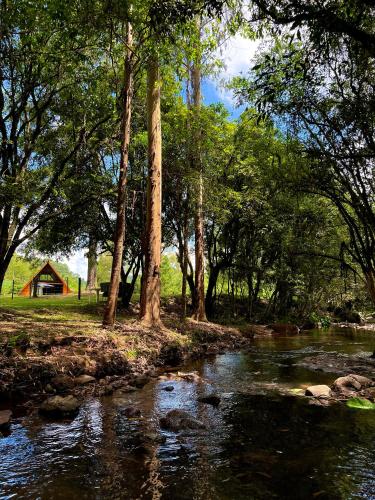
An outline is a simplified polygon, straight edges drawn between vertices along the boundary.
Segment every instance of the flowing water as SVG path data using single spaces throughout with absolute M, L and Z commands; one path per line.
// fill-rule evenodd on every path
M 283 338 L 256 339 L 248 352 L 225 353 L 190 365 L 183 370 L 197 370 L 205 381 L 199 383 L 154 380 L 140 391 L 122 396 L 87 400 L 73 421 L 47 422 L 36 415 L 16 418 L 10 435 L 0 439 L 0 499 L 59 499 L 63 500 L 108 499 L 280 499 L 375 499 L 375 411 L 353 410 L 342 404 L 324 407 L 309 404 L 309 399 L 288 394 L 288 390 L 312 384 L 331 383 L 338 374 L 300 368 L 296 363 L 305 357 L 326 352 L 333 352 L 361 356 L 374 350 L 374 333 L 358 333 L 342 330 Z M 206 424 L 207 430 L 174 433 L 158 429 L 158 418 L 172 408 L 186 409 Z M 222 400 L 218 408 L 197 402 L 198 397 L 213 391 L 221 395 Z M 121 410 L 128 404 L 136 405 L 142 411 L 143 419 L 127 419 Z M 151 444 L 143 446 L 145 434 L 154 432 Z M 164 391 L 166 385 L 173 385 L 173 392 Z M 161 435 L 165 442 L 157 442 Z

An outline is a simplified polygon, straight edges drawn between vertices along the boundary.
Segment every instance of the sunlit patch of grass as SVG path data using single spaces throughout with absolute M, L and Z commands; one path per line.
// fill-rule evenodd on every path
M 138 351 L 135 349 L 130 349 L 126 351 L 125 350 L 124 354 L 128 360 L 133 360 L 137 359 L 138 355 Z

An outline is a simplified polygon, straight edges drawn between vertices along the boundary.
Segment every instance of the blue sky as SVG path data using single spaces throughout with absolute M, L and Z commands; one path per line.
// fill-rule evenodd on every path
M 206 79 L 202 80 L 202 89 L 203 101 L 205 105 L 213 104 L 219 102 L 223 102 L 228 110 L 232 119 L 237 119 L 240 115 L 243 110 L 244 110 L 244 106 L 237 107 L 235 103 L 230 97 L 228 91 L 228 98 L 226 99 L 224 98 L 220 89 L 217 82 Z

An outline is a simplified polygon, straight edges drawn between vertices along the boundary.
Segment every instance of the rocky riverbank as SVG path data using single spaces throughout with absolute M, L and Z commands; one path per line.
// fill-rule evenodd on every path
M 41 398 L 56 394 L 87 394 L 104 395 L 124 387 L 139 388 L 151 377 L 157 376 L 164 366 L 178 366 L 190 358 L 216 354 L 225 349 L 231 350 L 245 347 L 253 335 L 245 335 L 238 329 L 211 323 L 198 323 L 188 319 L 183 322 L 172 316 L 165 316 L 164 321 L 165 327 L 158 329 L 144 328 L 135 320 L 124 323 L 118 323 L 114 329 L 107 330 L 98 325 L 87 334 L 72 328 L 63 330 L 60 325 L 56 325 L 57 334 L 54 334 L 54 325 L 46 323 L 44 332 L 39 329 L 38 334 L 29 326 L 24 328 L 21 333 L 14 333 L 8 324 L 13 322 L 14 328 L 19 318 L 16 314 L 7 313 L 7 331 L 2 333 L 0 345 L 0 396 L 2 400 L 8 399 Z
M 63 321 L 37 321 L 28 314 L 2 311 L 0 346 L 0 400 L 6 404 L 2 408 L 8 408 L 15 402 L 23 401 L 26 411 L 34 408 L 37 403 L 45 415 L 62 415 L 75 414 L 82 398 L 92 395 L 97 397 L 115 394 L 125 394 L 140 389 L 155 377 L 188 377 L 192 383 L 196 374 L 171 373 L 188 360 L 234 350 L 251 348 L 254 339 L 258 337 L 299 335 L 300 331 L 296 326 L 283 324 L 263 325 L 247 325 L 237 328 L 211 323 L 198 323 L 189 319 L 182 322 L 176 314 L 164 313 L 164 328 L 151 329 L 141 326 L 137 320 L 132 318 L 116 325 L 114 329 L 103 329 L 98 322 L 65 325 Z M 375 360 L 369 356 L 351 356 L 334 353 L 325 353 L 305 358 L 298 364 L 311 370 L 331 372 L 341 375 L 375 377 Z M 329 395 L 328 401 L 341 399 L 328 387 Z M 5 427 L 9 421 L 9 414 L 2 414 Z M 358 395 L 372 400 L 373 390 L 370 395 L 362 393 Z M 315 402 L 321 402 L 322 398 L 318 395 Z

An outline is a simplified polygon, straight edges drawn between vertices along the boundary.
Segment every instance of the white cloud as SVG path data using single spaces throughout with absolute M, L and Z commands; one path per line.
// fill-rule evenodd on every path
M 252 66 L 254 62 L 254 58 L 261 44 L 261 39 L 253 40 L 249 39 L 237 34 L 226 41 L 217 51 L 217 57 L 223 61 L 224 67 L 219 73 L 214 83 L 216 84 L 218 95 L 222 100 L 231 106 L 235 105 L 232 91 L 225 87 L 233 77 L 246 74 Z
M 64 257 L 60 260 L 67 264 L 72 272 L 78 274 L 81 278 L 86 279 L 87 275 L 87 260 L 85 256 L 86 250 L 79 250 L 68 257 Z
M 247 73 L 252 64 L 252 61 L 261 42 L 260 40 L 252 40 L 237 34 L 229 39 L 218 51 L 218 56 L 224 61 L 225 69 L 222 73 L 222 77 L 231 78 L 238 75 Z

